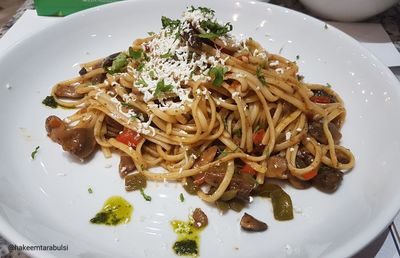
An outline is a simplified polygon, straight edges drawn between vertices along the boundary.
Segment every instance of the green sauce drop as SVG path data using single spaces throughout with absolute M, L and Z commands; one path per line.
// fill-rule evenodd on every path
M 125 224 L 130 221 L 133 208 L 131 204 L 123 198 L 119 196 L 112 196 L 105 202 L 101 211 L 96 214 L 90 221 L 91 223 L 96 224 L 102 224 L 107 225 L 114 226 L 125 223 Z
M 178 255 L 185 256 L 192 256 L 194 257 L 198 256 L 199 252 L 200 233 L 204 228 L 196 228 L 194 225 L 194 221 L 191 217 L 188 222 L 177 220 L 170 221 L 174 231 L 178 236 L 177 241 L 174 243 L 173 248 L 174 252 Z

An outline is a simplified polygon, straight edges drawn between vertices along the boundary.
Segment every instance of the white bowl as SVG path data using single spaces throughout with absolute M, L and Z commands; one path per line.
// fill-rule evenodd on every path
M 100 258 L 109 257 L 157 257 L 178 258 L 171 248 L 177 237 L 170 224 L 171 219 L 186 220 L 190 211 L 199 207 L 208 215 L 209 225 L 201 232 L 200 257 L 262 258 L 267 257 L 312 258 L 350 257 L 383 231 L 390 223 L 400 208 L 399 174 L 400 140 L 399 133 L 400 87 L 399 82 L 388 69 L 353 39 L 331 26 L 327 28 L 323 22 L 295 11 L 256 1 L 240 0 L 221 1 L 209 0 L 136 0 L 118 2 L 91 9 L 68 16 L 0 53 L 0 234 L 13 243 L 21 245 L 69 245 L 68 251 L 46 252 L 37 250 L 32 254 L 36 257 Z M 118 156 L 106 160 L 99 151 L 90 162 L 81 163 L 69 158 L 60 147 L 47 137 L 44 125 L 46 117 L 53 114 L 64 118 L 74 111 L 69 109 L 51 109 L 40 104 L 55 82 L 77 75 L 79 68 L 76 63 L 87 61 L 126 49 L 135 38 L 147 36 L 147 32 L 159 30 L 161 15 L 177 19 L 186 7 L 191 5 L 211 7 L 221 21 L 233 23 L 235 35 L 251 36 L 273 53 L 280 53 L 291 60 L 296 60 L 307 82 L 331 83 L 333 89 L 341 95 L 347 108 L 346 121 L 343 127 L 343 146 L 350 148 L 356 157 L 356 166 L 346 176 L 337 192 L 331 195 L 322 193 L 313 188 L 306 191 L 285 187 L 296 208 L 293 221 L 275 221 L 272 211 L 272 205 L 269 200 L 257 197 L 245 211 L 268 224 L 267 232 L 250 234 L 240 229 L 239 222 L 243 213 L 230 212 L 221 215 L 217 209 L 184 192 L 181 186 L 171 183 L 150 183 L 145 192 L 153 198 L 149 203 L 137 192 L 126 192 L 117 171 Z M 118 194 L 135 206 L 130 223 L 116 227 L 97 226 L 89 222 L 107 198 Z M 41 147 L 33 161 L 30 155 L 37 145 Z M 185 195 L 185 202 L 179 200 L 180 192 Z M 90 186 L 94 193 L 87 193 Z
M 397 0 L 300 0 L 305 6 L 315 14 L 322 18 L 339 21 L 344 21 L 349 22 L 360 21 L 368 18 L 380 13 L 386 10 L 399 1 Z

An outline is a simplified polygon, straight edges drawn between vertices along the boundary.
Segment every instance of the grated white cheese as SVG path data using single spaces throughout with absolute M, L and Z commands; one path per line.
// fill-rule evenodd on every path
M 279 65 L 279 61 L 277 60 L 274 61 L 270 63 L 269 64 L 270 67 L 273 67 Z
M 290 140 L 290 139 L 292 135 L 293 134 L 289 131 L 287 132 L 286 132 L 285 136 L 286 140 Z
M 285 71 L 281 68 L 278 68 L 274 70 L 279 74 L 283 74 L 284 72 Z
M 238 97 L 240 93 L 236 91 L 233 91 L 232 94 L 232 98 Z

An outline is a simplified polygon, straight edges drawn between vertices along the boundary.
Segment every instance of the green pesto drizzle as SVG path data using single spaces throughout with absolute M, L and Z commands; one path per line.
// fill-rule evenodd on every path
M 133 209 L 132 205 L 120 196 L 112 196 L 105 202 L 101 211 L 96 214 L 90 221 L 91 223 L 96 224 L 101 224 L 105 225 L 114 226 L 125 223 L 125 224 L 129 222 L 131 218 L 131 216 Z
M 190 216 L 189 221 L 185 221 L 175 220 L 171 221 L 172 228 L 177 235 L 177 239 L 173 245 L 173 249 L 176 254 L 182 256 L 189 256 L 196 257 L 199 255 L 199 251 L 200 233 L 204 228 L 196 228 L 194 225 L 194 220 Z

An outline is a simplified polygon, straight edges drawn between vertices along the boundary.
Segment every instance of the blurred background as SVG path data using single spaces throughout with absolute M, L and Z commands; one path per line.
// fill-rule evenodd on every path
M 19 7 L 21 7 L 25 0 L 1 0 L 0 3 L 0 27 L 1 27 L 10 20 L 13 15 L 15 15 L 15 14 Z

